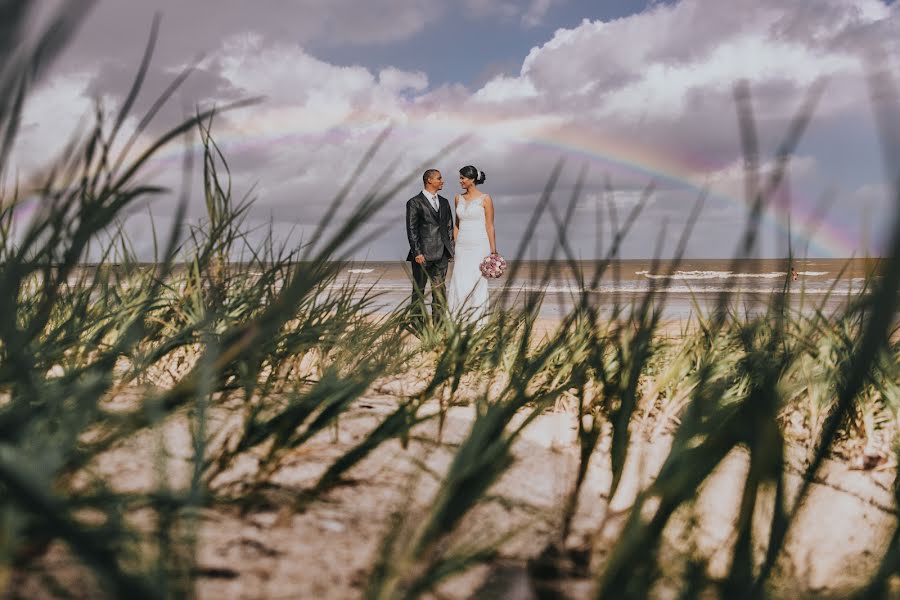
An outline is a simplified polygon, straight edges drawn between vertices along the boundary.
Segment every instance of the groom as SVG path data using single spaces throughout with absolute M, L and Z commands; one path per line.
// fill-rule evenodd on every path
M 406 228 L 410 249 L 406 260 L 411 261 L 413 288 L 410 309 L 411 327 L 419 333 L 424 327 L 427 317 L 425 306 L 425 282 L 431 282 L 432 316 L 435 324 L 439 323 L 446 309 L 445 281 L 449 260 L 453 258 L 454 251 L 452 214 L 448 200 L 437 193 L 444 186 L 441 174 L 437 169 L 428 169 L 423 175 L 424 190 L 406 202 Z

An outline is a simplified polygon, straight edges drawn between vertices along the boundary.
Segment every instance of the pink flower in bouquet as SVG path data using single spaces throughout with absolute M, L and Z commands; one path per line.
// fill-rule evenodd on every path
M 480 264 L 480 270 L 483 276 L 487 278 L 498 278 L 502 275 L 506 268 L 507 264 L 506 260 L 498 254 L 492 254 L 485 257 Z

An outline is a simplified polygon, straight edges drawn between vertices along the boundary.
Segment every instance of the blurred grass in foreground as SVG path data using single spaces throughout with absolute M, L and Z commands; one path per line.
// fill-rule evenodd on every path
M 529 422 L 553 407 L 576 413 L 579 465 L 576 479 L 550 519 L 558 532 L 546 546 L 535 548 L 531 573 L 543 572 L 542 590 L 553 590 L 553 570 L 575 561 L 600 598 L 647 598 L 665 568 L 657 551 L 676 511 L 694 502 L 699 486 L 735 447 L 745 448 L 750 458 L 727 578 L 713 581 L 696 564 L 685 570 L 681 596 L 762 597 L 807 488 L 789 503 L 785 490 L 787 445 L 807 448 L 807 487 L 827 456 L 880 438 L 889 452 L 900 440 L 900 341 L 896 320 L 900 225 L 870 284 L 836 313 L 788 308 L 789 279 L 763 313 L 737 314 L 723 292 L 718 308 L 675 337 L 660 334 L 664 285 L 602 319 L 584 291 L 573 310 L 545 337 L 535 333 L 541 293 L 525 293 L 514 308 L 499 309 L 488 326 L 431 329 L 419 341 L 404 333 L 405 313 L 376 314 L 372 292 L 334 279 L 358 240 L 359 227 L 418 178 L 418 169 L 388 190 L 372 189 L 344 223 L 330 227 L 350 188 L 343 188 L 307 245 L 296 250 L 250 243 L 244 219 L 250 204 L 233 200 L 225 159 L 211 138 L 214 111 L 203 112 L 171 129 L 144 153 L 110 155 L 140 87 L 155 44 L 156 22 L 147 53 L 121 112 L 111 119 L 99 112 L 94 127 L 52 166 L 38 191 L 37 212 L 27 223 L 16 220 L 23 201 L 20 189 L 3 190 L 0 204 L 0 588 L 14 594 L 24 577 L 37 577 L 48 596 L 91 596 L 92 590 L 70 590 L 41 559 L 58 543 L 96 577 L 96 589 L 111 597 L 150 598 L 191 597 L 204 571 L 196 560 L 201 509 L 302 511 L 349 481 L 355 466 L 391 441 L 407 445 L 421 423 L 437 420 L 438 443 L 449 406 L 473 403 L 475 418 L 444 473 L 425 512 L 399 507 L 368 575 L 367 598 L 416 598 L 432 591 L 446 579 L 499 557 L 511 531 L 467 545 L 455 535 L 514 461 L 513 445 Z M 639 424 L 675 437 L 660 474 L 629 509 L 623 531 L 598 564 L 584 563 L 584 548 L 571 547 L 572 522 L 591 461 L 609 461 L 613 497 Z M 159 240 L 157 262 L 149 267 L 136 259 L 118 222 L 132 206 L 165 191 L 139 182 L 141 169 L 163 145 L 198 138 L 204 147 L 202 173 L 208 219 L 183 231 L 185 194 L 172 230 Z M 278 484 L 278 474 L 311 439 L 340 435 L 342 417 L 378 383 L 405 378 L 414 371 L 425 383 L 405 395 L 360 439 L 325 464 L 315 484 L 300 490 Z M 1 47 L 6 60 L 0 90 L 1 157 L 8 158 L 29 86 L 74 28 L 81 13 L 67 6 L 33 47 Z M 737 103 L 747 166 L 749 218 L 734 259 L 737 264 L 754 251 L 760 216 L 778 188 L 819 93 L 814 89 L 784 141 L 775 173 L 761 181 L 748 89 L 738 88 Z M 169 475 L 173 460 L 161 449 L 144 469 L 157 474 L 154 486 L 126 491 L 97 465 L 146 431 L 160 436 L 172 422 L 188 424 L 191 439 L 190 474 L 179 485 Z M 619 246 L 644 206 L 640 203 L 620 222 L 610 201 L 609 218 L 618 232 L 595 273 L 582 273 L 564 239 L 582 181 L 561 215 L 553 193 L 564 165 L 554 169 L 517 254 L 521 259 L 537 221 L 548 214 L 559 230 L 558 253 L 588 291 L 617 259 Z M 889 176 L 897 183 L 898 106 L 888 80 L 873 76 Z M 900 565 L 900 534 L 896 533 L 864 595 L 880 596 Z M 775 508 L 760 555 L 751 525 L 755 504 L 773 489 Z M 140 123 L 142 130 L 188 72 L 178 77 Z M 679 245 L 673 272 L 703 204 L 699 199 Z M 4 25 L 13 34 L 27 12 L 21 7 Z M 98 267 L 83 267 L 89 248 L 103 256 Z M 360 163 L 359 175 L 385 139 L 382 135 Z M 185 190 L 193 174 L 190 151 L 185 153 Z M 604 434 L 610 437 L 608 454 L 597 451 Z M 245 253 L 242 262 L 230 262 L 238 248 Z

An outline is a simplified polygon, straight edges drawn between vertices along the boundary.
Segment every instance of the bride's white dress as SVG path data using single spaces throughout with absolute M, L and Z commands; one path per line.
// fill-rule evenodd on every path
M 447 288 L 448 311 L 458 320 L 472 320 L 483 324 L 488 311 L 489 296 L 487 279 L 480 272 L 480 263 L 490 252 L 490 244 L 487 234 L 484 208 L 483 203 L 484 195 L 468 200 L 460 195 L 456 210 L 457 217 L 459 221 L 459 231 L 456 242 L 454 264 Z

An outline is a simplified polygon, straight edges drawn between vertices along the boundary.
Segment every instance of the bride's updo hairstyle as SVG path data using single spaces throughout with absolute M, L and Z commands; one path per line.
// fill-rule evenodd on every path
M 486 178 L 485 173 L 470 165 L 467 165 L 460 169 L 459 173 L 464 177 L 470 179 L 474 181 L 477 186 L 485 182 Z

